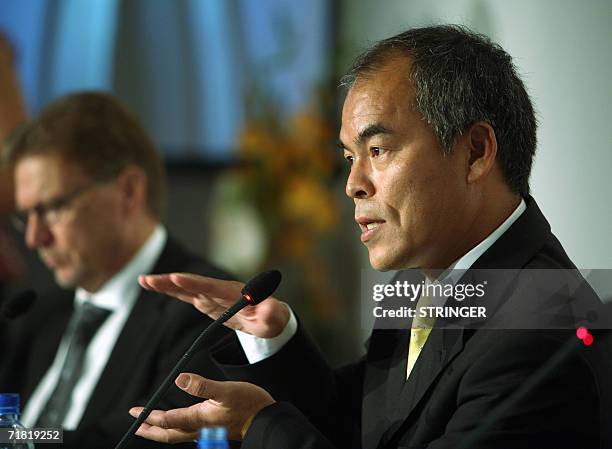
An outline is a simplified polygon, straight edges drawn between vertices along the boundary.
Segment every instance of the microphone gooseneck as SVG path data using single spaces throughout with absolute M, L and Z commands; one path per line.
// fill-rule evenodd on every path
M 281 279 L 281 273 L 277 270 L 271 270 L 259 274 L 250 280 L 243 288 L 241 292 L 241 298 L 224 312 L 199 335 L 158 388 L 145 406 L 140 414 L 130 427 L 116 446 L 115 449 L 121 449 L 125 448 L 135 432 L 147 418 L 156 406 L 174 380 L 193 356 L 200 345 L 206 337 L 241 310 L 248 305 L 256 305 L 272 295 L 280 283 Z

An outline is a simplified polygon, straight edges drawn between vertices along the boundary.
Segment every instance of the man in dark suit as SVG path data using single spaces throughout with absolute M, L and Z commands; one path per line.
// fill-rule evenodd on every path
M 341 146 L 351 168 L 345 191 L 355 204 L 355 216 L 372 265 L 377 271 L 415 269 L 424 275 L 423 285 L 477 283 L 492 269 L 508 271 L 493 272 L 482 300 L 490 314 L 485 322 L 449 327 L 442 318 L 424 325 L 416 316 L 405 322 L 405 328 L 374 329 L 363 359 L 339 370 L 331 371 L 288 307 L 272 297 L 230 324 L 238 332 L 241 348 L 232 343 L 215 349 L 214 357 L 228 377 L 240 382 L 215 382 L 187 372 L 177 378 L 176 384 L 194 396 L 213 399 L 189 408 L 154 412 L 137 433 L 153 440 L 176 442 L 192 437 L 198 424 L 224 424 L 232 437 L 243 440 L 243 448 L 478 448 L 599 448 L 603 414 L 600 394 L 611 373 L 594 350 L 577 348 L 572 310 L 596 310 L 600 301 L 580 278 L 529 192 L 528 180 L 536 143 L 536 123 L 531 102 L 508 54 L 484 37 L 459 27 L 441 26 L 411 30 L 378 43 L 358 59 L 345 81 L 349 89 L 342 113 Z M 194 275 L 143 276 L 141 286 L 171 294 L 208 312 L 227 307 L 241 286 Z M 543 281 L 534 270 L 554 271 L 559 277 Z M 421 294 L 415 310 L 424 310 L 431 298 Z M 443 298 L 446 306 L 456 305 L 456 297 Z
M 206 275 L 227 278 L 224 273 L 184 248 L 168 235 L 161 222 L 165 201 L 165 175 L 162 163 L 151 141 L 136 119 L 112 96 L 101 93 L 80 93 L 68 96 L 49 105 L 16 135 L 5 155 L 15 171 L 16 223 L 22 227 L 27 245 L 37 251 L 63 290 L 41 292 L 32 310 L 10 324 L 10 339 L 2 343 L 5 353 L 0 372 L 0 391 L 19 392 L 25 406 L 22 417 L 27 426 L 65 428 L 63 447 L 84 448 L 113 447 L 132 422 L 125 410 L 135 402 L 145 403 L 189 345 L 210 320 L 187 305 L 169 302 L 159 294 L 142 290 L 136 281 L 139 274 L 191 270 Z M 211 362 L 208 351 L 203 351 L 190 362 L 192 367 L 218 378 L 222 375 Z M 194 401 L 177 388 L 172 388 L 163 401 L 170 407 L 190 405 Z M 139 438 L 131 447 L 151 447 L 151 442 Z

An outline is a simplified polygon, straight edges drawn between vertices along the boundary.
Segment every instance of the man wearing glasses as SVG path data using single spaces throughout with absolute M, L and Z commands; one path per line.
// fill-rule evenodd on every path
M 0 391 L 19 392 L 25 405 L 23 420 L 28 427 L 61 427 L 65 429 L 63 447 L 112 447 L 132 421 L 125 410 L 135 402 L 142 403 L 160 383 L 184 350 L 209 320 L 187 305 L 165 300 L 161 295 L 143 291 L 136 282 L 138 274 L 196 270 L 205 275 L 227 277 L 224 273 L 190 253 L 169 237 L 161 224 L 165 200 L 165 175 L 162 163 L 144 130 L 125 108 L 109 95 L 98 93 L 80 93 L 63 98 L 44 109 L 39 117 L 24 126 L 7 146 L 5 157 L 14 169 L 16 213 L 12 220 L 24 233 L 26 245 L 35 250 L 63 289 L 62 293 L 45 292 L 25 317 L 12 324 L 6 357 L 0 369 Z M 193 402 L 181 391 L 173 387 L 166 397 L 167 406 L 186 405 Z M 215 378 L 220 375 L 212 366 L 206 350 L 191 363 Z M 140 440 L 135 447 L 156 447 L 150 442 Z

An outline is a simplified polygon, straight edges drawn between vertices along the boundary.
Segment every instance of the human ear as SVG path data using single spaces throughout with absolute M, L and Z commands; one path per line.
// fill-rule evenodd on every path
M 126 212 L 140 206 L 146 207 L 147 189 L 147 177 L 141 167 L 130 165 L 123 169 L 117 179 L 123 204 Z
M 473 183 L 483 179 L 490 173 L 495 163 L 497 151 L 497 142 L 494 130 L 491 125 L 483 121 L 479 121 L 471 125 L 462 137 L 467 148 L 469 156 L 468 160 L 467 183 Z

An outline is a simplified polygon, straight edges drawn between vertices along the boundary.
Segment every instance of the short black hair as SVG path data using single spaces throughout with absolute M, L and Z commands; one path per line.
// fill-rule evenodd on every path
M 476 122 L 483 121 L 491 125 L 495 132 L 498 145 L 497 157 L 506 180 L 512 191 L 524 197 L 529 196 L 529 178 L 536 147 L 537 122 L 531 100 L 509 54 L 487 37 L 458 25 L 438 25 L 411 29 L 376 43 L 357 58 L 349 72 L 342 78 L 341 85 L 350 88 L 363 76 L 374 73 L 393 57 L 407 57 L 410 62 L 410 71 L 406 77 L 414 82 L 416 95 L 414 107 L 433 129 L 443 150 L 449 153 L 458 137 Z

